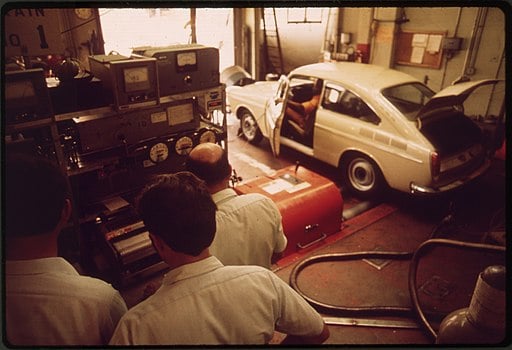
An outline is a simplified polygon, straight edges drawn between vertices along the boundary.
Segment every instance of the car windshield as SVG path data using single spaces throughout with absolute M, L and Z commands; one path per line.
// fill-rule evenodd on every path
M 383 90 L 382 93 L 393 105 L 405 115 L 408 120 L 415 121 L 419 110 L 430 100 L 435 93 L 428 87 L 420 83 L 409 83 L 391 87 Z

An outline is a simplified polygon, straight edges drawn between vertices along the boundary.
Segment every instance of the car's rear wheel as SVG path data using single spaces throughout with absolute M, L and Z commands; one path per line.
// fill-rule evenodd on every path
M 247 110 L 243 110 L 240 120 L 241 131 L 245 139 L 252 144 L 258 144 L 262 141 L 263 136 L 261 132 L 253 115 Z
M 381 171 L 375 162 L 368 157 L 362 154 L 351 154 L 342 161 L 341 168 L 343 176 L 343 182 L 348 190 L 360 198 L 367 199 L 374 198 L 381 194 L 385 186 L 385 183 Z

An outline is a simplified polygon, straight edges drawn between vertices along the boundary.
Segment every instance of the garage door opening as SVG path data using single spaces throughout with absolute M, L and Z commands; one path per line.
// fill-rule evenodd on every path
M 165 46 L 177 44 L 191 44 L 190 8 L 103 8 L 99 10 L 102 30 L 105 43 L 105 53 L 116 52 L 129 57 L 134 47 L 147 46 Z M 234 64 L 233 13 L 233 9 L 223 8 L 196 8 L 196 28 L 197 44 L 218 48 L 220 59 L 220 71 Z

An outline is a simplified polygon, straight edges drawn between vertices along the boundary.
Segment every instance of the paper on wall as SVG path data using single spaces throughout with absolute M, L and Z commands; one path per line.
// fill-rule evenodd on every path
M 411 63 L 415 63 L 419 64 L 423 63 L 423 57 L 425 50 L 425 48 L 421 47 L 413 47 L 412 50 L 410 61 Z

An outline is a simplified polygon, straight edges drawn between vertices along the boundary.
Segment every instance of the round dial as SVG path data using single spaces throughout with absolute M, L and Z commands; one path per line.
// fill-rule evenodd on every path
M 178 139 L 175 146 L 176 153 L 180 155 L 186 155 L 192 150 L 193 146 L 193 141 L 190 137 L 186 136 L 183 136 Z
M 204 143 L 208 142 L 215 143 L 216 141 L 216 135 L 214 131 L 210 130 L 207 130 L 203 132 L 200 137 L 200 143 Z
M 89 19 L 92 15 L 92 9 L 90 8 L 76 8 L 78 9 L 74 9 L 75 15 L 79 18 L 85 20 Z
M 158 163 L 164 161 L 168 158 L 169 152 L 168 147 L 166 144 L 162 143 L 157 143 L 151 147 L 149 155 L 151 160 L 155 163 Z

